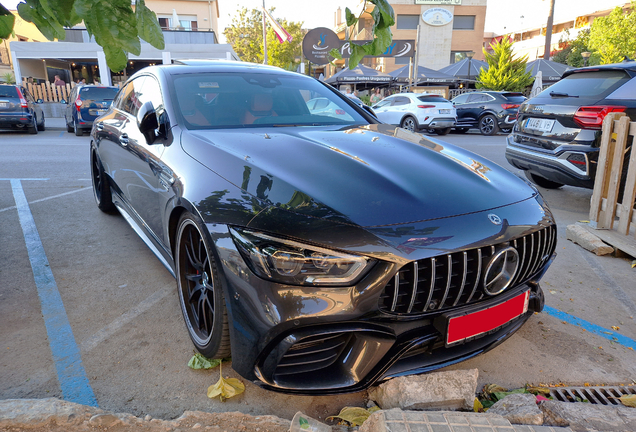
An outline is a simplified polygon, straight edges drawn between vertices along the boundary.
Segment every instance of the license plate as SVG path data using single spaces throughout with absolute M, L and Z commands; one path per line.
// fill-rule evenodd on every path
M 9 106 L 9 104 L 5 102 L 0 102 L 0 107 L 3 107 L 4 108 Z
M 534 118 L 530 118 L 526 121 L 525 128 L 539 131 L 544 132 L 551 132 L 555 122 L 555 120 L 544 119 Z
M 465 340 L 469 338 L 484 334 L 494 330 L 504 325 L 527 312 L 530 293 L 529 290 L 504 302 L 486 309 L 463 315 L 456 316 L 449 318 L 446 336 L 446 345 L 454 344 Z
M 106 113 L 107 110 L 105 109 L 91 109 L 90 111 L 89 109 L 89 114 L 95 116 L 100 116 Z
M 450 114 L 450 109 L 440 109 L 439 112 L 441 114 Z

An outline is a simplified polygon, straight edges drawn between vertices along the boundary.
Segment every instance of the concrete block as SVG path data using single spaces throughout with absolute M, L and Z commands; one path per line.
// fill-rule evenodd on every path
M 594 253 L 599 256 L 609 254 L 614 252 L 614 248 L 606 244 L 597 237 L 579 225 L 568 225 L 566 231 L 566 238 L 571 241 L 579 245 L 585 249 Z
M 544 413 L 537 407 L 536 398 L 533 394 L 512 394 L 497 402 L 488 410 L 488 413 L 500 415 L 513 424 L 536 425 L 543 425 L 544 417 Z
M 544 425 L 549 426 L 568 426 L 572 429 L 577 431 L 582 430 L 595 430 L 608 432 L 619 431 L 636 431 L 636 409 L 622 406 L 609 406 L 586 403 L 575 403 L 555 401 L 545 401 L 540 403 L 539 407 L 544 414 Z
M 461 409 L 472 410 L 475 397 L 478 374 L 477 369 L 429 373 L 429 374 L 407 376 L 394 378 L 389 381 L 369 390 L 369 399 L 373 400 L 383 409 L 400 408 L 404 410 L 456 410 Z

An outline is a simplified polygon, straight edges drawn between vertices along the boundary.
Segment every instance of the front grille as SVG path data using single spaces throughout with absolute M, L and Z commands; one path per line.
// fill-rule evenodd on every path
M 333 364 L 338 358 L 350 340 L 352 335 L 351 333 L 335 333 L 304 338 L 294 344 L 283 357 L 277 366 L 275 373 L 277 376 L 312 372 L 327 368 Z
M 510 286 L 512 287 L 526 281 L 546 264 L 556 247 L 556 226 L 551 226 L 503 244 L 433 257 L 413 262 L 403 266 L 385 287 L 379 301 L 380 310 L 390 313 L 412 315 L 432 312 L 477 302 L 486 296 L 482 290 L 483 275 L 491 257 L 504 247 L 512 246 L 518 251 L 519 263 Z

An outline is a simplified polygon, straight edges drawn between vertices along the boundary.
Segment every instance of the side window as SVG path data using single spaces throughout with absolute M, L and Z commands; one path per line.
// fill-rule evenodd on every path
M 116 108 L 120 110 L 124 110 L 123 106 L 129 92 L 132 91 L 132 86 L 133 85 L 129 84 L 123 87 L 119 92 L 116 97 L 112 105 Z M 73 91 L 76 92 L 76 91 L 77 86 Z
M 470 95 L 464 94 L 462 94 L 453 99 L 452 102 L 457 105 L 467 103 L 468 97 Z
M 469 95 L 467 103 L 473 103 L 482 101 L 482 99 L 483 95 L 480 93 L 478 94 L 474 93 Z
M 144 76 L 135 80 L 135 91 L 140 102 L 139 107 L 143 106 L 143 104 L 149 101 L 152 103 L 155 110 L 159 115 L 164 109 L 163 98 L 162 98 L 160 86 L 156 79 L 150 76 Z M 141 80 L 141 88 L 139 89 L 138 80 Z
M 393 102 L 392 106 L 406 105 L 410 103 L 410 100 L 406 97 L 396 97 Z
M 139 109 L 141 105 L 139 98 L 141 92 L 141 88 L 143 85 L 144 77 L 139 77 L 130 82 L 127 87 L 127 92 L 124 99 L 123 98 L 121 109 L 126 112 L 132 115 L 132 116 L 136 116 Z
M 317 100 L 316 103 L 315 109 L 322 109 L 326 108 L 329 104 L 329 100 L 325 98 L 321 98 Z
M 393 99 L 394 98 L 387 98 L 382 100 L 375 105 L 377 108 L 390 105 Z

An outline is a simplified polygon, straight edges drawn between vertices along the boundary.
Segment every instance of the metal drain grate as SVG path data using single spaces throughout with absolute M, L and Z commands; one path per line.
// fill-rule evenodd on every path
M 627 387 L 613 386 L 597 386 L 595 387 L 569 387 L 555 388 L 551 389 L 550 394 L 554 400 L 566 402 L 583 402 L 587 401 L 592 404 L 613 405 L 622 405 L 618 398 L 623 396 L 636 394 L 636 387 L 631 386 Z

